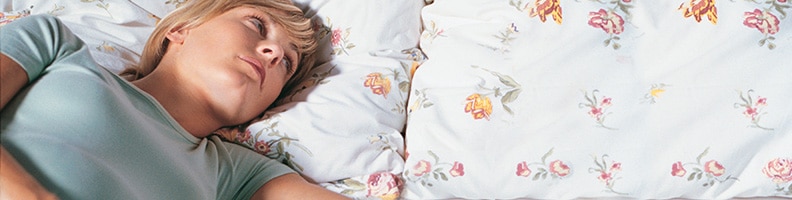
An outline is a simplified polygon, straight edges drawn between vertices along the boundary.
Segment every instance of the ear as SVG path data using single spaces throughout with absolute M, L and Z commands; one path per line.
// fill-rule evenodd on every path
M 177 26 L 169 30 L 166 34 L 166 38 L 172 43 L 182 44 L 184 41 L 189 32 L 189 29 L 182 28 L 184 27 L 182 26 Z

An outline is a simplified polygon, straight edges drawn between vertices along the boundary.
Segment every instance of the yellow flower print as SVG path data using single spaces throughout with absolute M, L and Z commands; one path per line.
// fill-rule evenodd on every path
M 534 17 L 538 16 L 542 22 L 545 22 L 548 15 L 552 16 L 554 20 L 557 24 L 562 24 L 562 10 L 559 0 L 535 0 L 533 7 L 530 8 L 529 15 L 530 17 Z M 528 3 L 530 4 L 526 4 L 526 8 L 532 4 Z
M 701 22 L 702 16 L 706 16 L 712 24 L 717 24 L 717 9 L 715 5 L 715 0 L 689 0 L 689 2 L 683 3 L 679 6 L 678 10 L 684 11 L 683 16 L 686 18 L 693 16 L 697 22 Z
M 489 120 L 489 116 L 491 115 L 492 111 L 492 104 L 490 98 L 485 96 L 483 98 L 479 93 L 474 93 L 466 98 L 467 102 L 466 106 L 464 111 L 467 113 L 471 113 L 474 119 L 478 120 L 483 118 Z
M 665 87 L 669 85 L 662 83 L 658 83 L 660 84 L 652 84 L 651 88 L 650 88 L 648 93 L 646 93 L 642 99 L 642 103 L 649 102 L 647 103 L 652 104 L 656 103 L 656 100 L 660 97 L 662 93 L 666 92 L 666 91 Z
M 116 49 L 110 44 L 106 41 L 104 41 L 101 46 L 96 47 L 97 50 L 105 52 L 114 52 Z
M 386 98 L 391 89 L 391 83 L 390 79 L 386 77 L 384 78 L 383 78 L 381 73 L 374 72 L 367 75 L 367 78 L 364 83 L 364 86 L 370 88 L 374 94 L 381 95 Z

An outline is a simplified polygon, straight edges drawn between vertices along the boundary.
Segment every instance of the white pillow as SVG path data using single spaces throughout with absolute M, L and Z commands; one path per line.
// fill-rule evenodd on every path
M 699 199 L 723 199 L 743 197 L 792 197 L 792 106 L 792 65 L 788 59 L 792 50 L 792 17 L 783 18 L 777 8 L 789 14 L 789 1 L 754 2 L 750 1 L 717 1 L 717 24 L 712 24 L 706 12 L 691 12 L 703 14 L 698 22 L 695 15 L 684 17 L 690 0 L 662 1 L 469 0 L 465 1 L 436 1 L 422 10 L 422 17 L 425 27 L 420 45 L 428 58 L 415 73 L 411 88 L 406 139 L 408 156 L 405 164 L 403 197 L 407 199 L 519 199 L 631 198 L 644 199 L 690 198 Z M 780 30 L 768 36 L 747 24 L 755 24 L 751 15 L 756 9 L 768 11 L 778 18 Z
M 318 66 L 310 72 L 311 76 L 263 116 L 263 120 L 257 120 L 241 131 L 231 129 L 221 130 L 220 134 L 287 164 L 307 178 L 331 190 L 356 198 L 373 198 L 394 199 L 400 195 L 401 180 L 400 176 L 403 168 L 404 139 L 402 135 L 406 119 L 406 103 L 410 82 L 410 69 L 422 61 L 424 55 L 416 48 L 420 35 L 420 9 L 424 3 L 419 1 L 319 0 L 299 0 L 295 3 L 300 7 L 314 20 L 320 43 Z
M 140 54 L 157 20 L 153 15 L 129 1 L 113 1 L 91 0 L 76 1 L 68 0 L 25 0 L 23 1 L 3 1 L 2 6 L 3 11 L 23 11 L 33 15 L 38 14 L 49 14 L 57 17 L 88 45 L 92 55 L 98 64 L 115 72 L 119 72 L 127 67 L 134 66 L 139 60 Z

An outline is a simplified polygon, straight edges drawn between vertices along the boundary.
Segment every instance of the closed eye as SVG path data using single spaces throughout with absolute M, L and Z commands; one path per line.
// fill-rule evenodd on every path
M 255 16 L 249 16 L 249 19 L 248 19 L 255 27 L 258 31 L 260 35 L 266 37 L 266 25 L 261 17 Z
M 282 62 L 287 71 L 287 75 L 294 73 L 295 66 L 293 64 L 293 59 L 292 61 L 291 57 L 285 56 L 283 60 L 282 58 Z

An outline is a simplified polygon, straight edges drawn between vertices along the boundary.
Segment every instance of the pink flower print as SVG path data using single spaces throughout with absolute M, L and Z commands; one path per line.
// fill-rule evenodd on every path
M 708 154 L 710 148 L 708 148 L 696 157 L 696 162 L 692 162 L 684 163 L 678 161 L 672 165 L 672 169 L 671 176 L 683 177 L 687 175 L 687 181 L 699 181 L 704 179 L 705 183 L 701 185 L 705 187 L 710 186 L 714 186 L 715 182 L 722 183 L 729 180 L 738 180 L 738 179 L 730 175 L 724 178 L 719 178 L 725 174 L 726 170 L 722 164 L 715 160 L 711 160 L 706 162 L 702 165 L 701 159 Z M 689 168 L 691 173 L 688 174 L 684 166 L 692 166 Z
M 557 176 L 562 177 L 569 175 L 570 171 L 570 168 L 560 160 L 554 160 L 556 161 L 552 161 L 549 166 L 549 171 Z
M 518 164 L 517 167 L 516 175 L 518 176 L 527 177 L 531 175 L 531 170 L 526 162 L 522 162 Z
M 606 11 L 605 9 L 601 9 L 596 12 L 589 12 L 589 19 L 588 24 L 593 27 L 602 29 L 604 31 L 609 34 L 621 34 L 624 30 L 624 21 L 622 17 L 616 13 L 612 11 Z
M 400 193 L 399 191 L 399 187 L 401 184 L 400 179 L 396 178 L 393 174 L 385 172 L 374 174 L 369 176 L 367 183 L 368 192 L 367 197 L 375 197 L 381 199 L 396 199 Z
M 603 99 L 600 105 L 602 107 L 609 107 L 611 104 L 612 100 L 611 98 L 607 98 L 607 97 Z
M 463 164 L 455 161 L 452 167 L 449 171 L 449 174 L 453 177 L 464 176 L 465 173 Z
M 745 112 L 744 110 L 743 114 L 746 115 L 744 116 L 751 118 L 753 120 L 755 120 L 758 115 L 757 108 L 747 107 Z
M 759 106 L 766 106 L 767 104 L 767 98 L 759 96 L 759 98 L 756 103 L 757 108 Z
M 767 164 L 762 170 L 765 175 L 770 178 L 777 185 L 776 191 L 780 192 L 786 195 L 792 195 L 792 160 L 788 159 L 776 158 L 767 163 Z M 787 185 L 785 184 L 790 183 Z
M 778 32 L 780 28 L 779 25 L 780 21 L 779 21 L 778 17 L 769 11 L 769 7 L 767 10 L 763 11 L 756 9 L 752 12 L 745 12 L 743 24 L 749 28 L 754 28 L 764 35 L 763 39 L 759 40 L 759 46 L 763 46 L 766 44 L 769 49 L 773 50 L 776 46 L 773 42 L 775 39 L 774 34 Z M 784 14 L 781 5 L 772 4 L 781 14 Z
M 779 30 L 779 26 L 780 21 L 775 15 L 770 12 L 766 11 L 762 11 L 756 8 L 753 12 L 745 12 L 744 16 L 745 18 L 743 24 L 750 28 L 755 28 L 759 31 L 764 34 L 776 34 Z
M 624 30 L 624 24 L 625 22 L 622 16 L 611 10 L 600 9 L 598 12 L 589 12 L 589 19 L 588 24 L 593 27 L 602 29 L 606 33 L 611 36 L 603 42 L 607 46 L 613 44 L 613 49 L 616 50 L 620 48 L 621 46 L 617 41 L 621 39 L 617 35 L 621 34 Z
M 413 168 L 414 172 L 414 176 L 422 176 L 430 172 L 431 168 L 431 163 L 430 165 L 429 161 L 424 160 L 420 160 Z
M 598 177 L 599 180 L 607 184 L 611 183 L 610 182 L 613 178 L 611 173 L 603 172 L 602 171 Z
M 601 120 L 603 114 L 602 110 L 604 109 L 596 107 L 591 107 L 591 109 L 588 114 L 592 117 L 599 121 Z
M 589 109 L 588 113 L 591 117 L 595 119 L 599 127 L 614 130 L 616 129 L 604 125 L 605 117 L 611 113 L 606 113 L 606 109 L 612 105 L 613 101 L 610 97 L 602 96 L 600 101 L 597 96 L 598 90 L 593 90 L 590 96 L 589 96 L 588 92 L 584 92 L 584 96 L 587 102 L 585 103 L 579 103 L 579 108 L 587 108 Z
M 332 46 L 336 46 L 340 45 L 340 43 L 342 39 L 342 30 L 337 28 L 332 31 L 331 40 L 331 44 Z
M 349 55 L 348 49 L 349 50 L 355 47 L 355 44 L 349 41 L 349 37 L 351 33 L 351 28 L 342 29 L 340 28 L 333 28 L 332 24 L 330 24 L 330 27 L 319 33 L 329 34 L 330 38 L 330 43 L 332 47 L 333 51 L 330 55 L 343 55 L 341 54 Z M 328 25 L 330 19 L 328 17 Z
M 425 186 L 433 186 L 433 183 L 437 181 L 449 181 L 449 173 L 451 178 L 459 177 L 465 175 L 464 166 L 461 162 L 455 161 L 453 163 L 441 162 L 440 157 L 430 150 L 428 154 L 433 158 L 434 162 L 427 160 L 420 160 L 412 167 L 411 171 L 407 170 L 403 172 L 406 181 L 420 183 Z M 450 167 L 451 170 L 445 171 L 446 167 Z
M 617 192 L 614 188 L 616 180 L 620 179 L 620 177 L 616 177 L 616 174 L 621 171 L 622 164 L 619 162 L 613 161 L 612 160 L 610 166 L 607 160 L 608 154 L 601 155 L 601 160 L 599 160 L 600 157 L 593 157 L 596 167 L 589 167 L 589 173 L 600 173 L 596 178 L 605 184 L 606 191 L 621 195 L 626 195 L 626 193 Z
M 533 175 L 532 181 L 536 181 L 540 179 L 546 179 L 549 174 L 552 179 L 559 178 L 559 179 L 569 175 L 571 171 L 570 167 L 561 160 L 555 160 L 551 162 L 547 163 L 547 159 L 552 155 L 554 149 L 551 149 L 541 157 L 541 162 L 533 162 L 529 163 L 525 161 L 518 163 L 516 167 L 516 175 L 522 177 L 528 177 Z
M 254 147 L 255 147 L 255 151 L 263 155 L 265 155 L 270 152 L 270 148 L 266 141 L 262 140 L 258 140 L 260 141 L 256 141 Z
M 612 164 L 610 170 L 612 172 L 617 172 L 621 171 L 621 164 L 620 162 L 616 162 Z
M 725 169 L 721 164 L 714 160 L 711 160 L 705 163 L 705 172 L 717 177 L 723 175 L 725 171 Z
M 772 128 L 768 128 L 761 125 L 759 123 L 762 115 L 767 114 L 762 109 L 767 106 L 768 102 L 767 98 L 759 96 L 755 102 L 752 96 L 753 90 L 749 90 L 746 93 L 740 92 L 740 98 L 742 101 L 742 103 L 735 103 L 734 106 L 736 109 L 741 107 L 745 109 L 742 113 L 745 117 L 751 119 L 752 126 L 750 127 L 757 128 L 768 130 L 773 130 Z
M 771 178 L 774 183 L 780 184 L 792 182 L 792 160 L 788 159 L 776 158 L 767 163 L 767 164 L 762 170 L 764 174 Z
M 682 162 L 677 162 L 672 165 L 672 173 L 671 171 L 672 176 L 682 177 L 686 175 L 687 171 L 684 168 Z
M 622 0 L 622 2 L 628 3 L 632 2 L 632 0 Z

